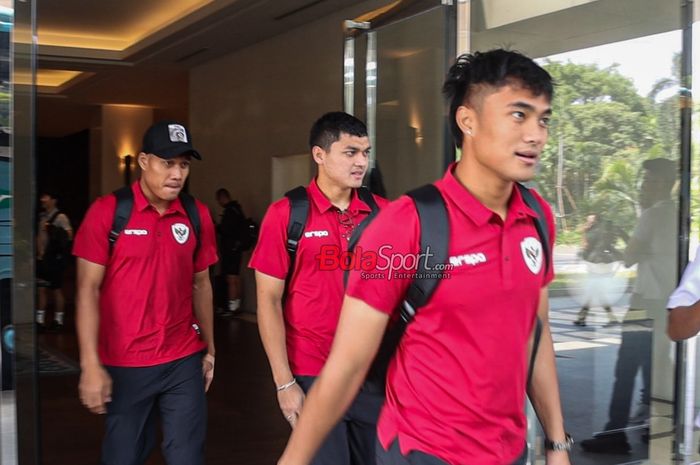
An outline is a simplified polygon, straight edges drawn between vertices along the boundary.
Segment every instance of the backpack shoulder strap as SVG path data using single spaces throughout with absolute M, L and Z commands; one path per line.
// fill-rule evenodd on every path
M 379 212 L 379 208 L 375 201 L 371 192 L 365 187 L 361 187 L 357 189 L 358 197 L 370 207 L 371 211 L 369 215 L 362 220 L 352 232 L 348 246 L 348 251 L 352 253 L 363 232 L 376 216 Z M 346 280 L 347 278 L 347 272 L 346 274 Z
M 364 186 L 357 189 L 358 197 L 371 208 L 370 214 L 363 219 L 352 232 L 348 245 L 348 252 L 352 252 L 355 248 L 363 232 L 376 216 L 379 212 L 379 208 L 370 190 Z M 349 269 L 346 269 L 344 273 L 344 285 L 347 285 L 347 281 L 349 276 Z
M 179 195 L 180 200 L 194 231 L 195 237 L 197 241 L 195 252 L 196 253 L 199 247 L 201 226 L 201 220 L 197 206 L 194 197 L 182 190 Z
M 293 270 L 299 241 L 301 238 L 307 222 L 310 208 L 308 194 L 305 186 L 298 186 L 284 194 L 289 199 L 290 205 L 290 215 L 287 227 L 287 251 L 290 257 L 290 264 L 287 279 L 288 282 Z
M 357 192 L 359 199 L 370 207 L 372 213 L 376 213 L 379 209 L 378 205 L 377 205 L 373 195 L 370 190 L 366 187 L 363 186 L 359 188 L 358 187 Z
M 520 192 L 526 205 L 532 209 L 538 216 L 534 221 L 536 229 L 543 246 L 543 257 L 545 261 L 545 273 L 549 273 L 551 251 L 550 248 L 549 233 L 545 215 L 541 205 L 532 193 L 529 188 L 520 183 L 515 183 Z M 526 388 L 529 389 L 531 384 L 534 367 L 542 332 L 542 323 L 539 317 L 535 317 L 535 323 L 533 345 L 531 351 Z
M 113 192 L 113 194 L 116 198 L 116 205 L 111 229 L 108 236 L 109 248 L 109 253 L 111 254 L 115 243 L 121 232 L 125 227 L 129 220 L 133 206 L 134 199 L 132 190 L 130 186 L 125 186 Z
M 515 183 L 520 192 L 523 199 L 527 206 L 537 213 L 538 217 L 534 221 L 536 229 L 543 246 L 543 257 L 545 261 L 545 273 L 548 273 L 550 265 L 550 260 L 551 252 L 550 248 L 549 231 L 546 221 L 546 217 L 542 207 L 530 190 L 530 189 L 520 183 Z
M 61 213 L 61 211 L 60 210 L 56 210 L 47 220 L 46 223 L 51 224 L 55 223 L 54 222 Z
M 431 183 L 406 193 L 414 200 L 420 223 L 420 251 L 424 258 L 420 260 L 419 267 L 426 268 L 417 270 L 419 274 L 411 283 L 406 294 L 401 311 L 401 318 L 407 322 L 412 320 L 417 310 L 428 302 L 441 280 L 442 270 L 431 271 L 435 265 L 447 263 L 449 242 L 449 221 L 445 203 L 440 191 Z

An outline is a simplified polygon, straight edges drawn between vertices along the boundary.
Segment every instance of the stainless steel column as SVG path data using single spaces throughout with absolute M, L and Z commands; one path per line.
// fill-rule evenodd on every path
M 13 320 L 16 333 L 15 342 L 16 371 L 15 376 L 17 416 L 17 457 L 19 465 L 37 465 L 41 463 L 37 383 L 37 351 L 34 324 L 35 294 L 34 263 L 35 252 L 34 248 L 35 174 L 34 154 L 36 137 L 35 130 L 36 87 L 36 0 L 15 0 L 15 21 L 12 38 L 12 130 L 11 143 L 13 172 L 13 211 L 14 263 L 12 300 Z
M 692 116 L 692 48 L 693 0 L 681 0 L 682 38 L 680 106 L 681 129 L 680 134 L 680 177 L 678 251 L 678 268 L 679 276 L 687 265 L 689 252 L 690 218 L 691 148 Z M 695 395 L 696 337 L 676 344 L 676 369 L 674 413 L 674 435 L 673 452 L 679 459 L 692 454 L 693 415 Z

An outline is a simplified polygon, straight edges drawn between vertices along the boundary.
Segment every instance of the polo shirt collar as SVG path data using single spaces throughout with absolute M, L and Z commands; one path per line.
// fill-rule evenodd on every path
M 309 183 L 308 190 L 310 197 L 316 207 L 322 214 L 330 210 L 336 208 L 319 188 L 315 178 Z M 371 208 L 364 202 L 360 199 L 357 193 L 357 189 L 352 189 L 351 200 L 348 210 L 353 214 L 360 212 L 370 212 Z
M 451 163 L 442 179 L 443 191 L 446 195 L 464 214 L 468 216 L 475 225 L 480 226 L 485 226 L 496 213 L 486 207 L 464 186 L 457 179 L 454 174 L 456 163 Z M 536 218 L 538 217 L 537 213 L 527 206 L 524 201 L 520 192 L 516 186 L 513 186 L 507 212 L 506 221 L 509 222 L 527 215 Z
M 132 191 L 134 195 L 134 205 L 137 211 L 142 212 L 148 208 L 152 207 L 150 203 L 143 193 L 139 179 L 132 184 Z M 184 215 L 186 214 L 182 205 L 178 196 L 178 198 L 173 201 L 168 208 L 165 213 L 166 214 L 174 212 L 178 212 Z

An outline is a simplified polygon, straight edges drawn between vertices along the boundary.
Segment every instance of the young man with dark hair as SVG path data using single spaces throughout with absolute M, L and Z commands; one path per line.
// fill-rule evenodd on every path
M 449 258 L 455 265 L 440 282 L 428 303 L 420 308 L 406 329 L 388 370 L 385 404 L 378 425 L 377 464 L 511 465 L 525 463 L 527 422 L 524 414 L 530 344 L 537 317 L 542 321 L 542 334 L 528 391 L 546 435 L 546 457 L 548 465 L 568 465 L 571 441 L 564 431 L 551 335 L 549 330 L 547 285 L 553 278 L 552 265 L 544 263 L 544 248 L 553 244 L 541 244 L 535 224 L 537 213 L 526 205 L 516 183 L 531 180 L 548 135 L 552 83 L 549 74 L 524 55 L 502 50 L 460 56 L 450 70 L 443 90 L 450 101 L 450 122 L 456 145 L 462 147 L 462 156 L 435 185 L 444 200 L 449 221 Z M 329 428 L 337 421 L 364 379 L 389 322 L 412 281 L 419 258 L 421 226 L 413 201 L 405 195 L 385 208 L 367 228 L 357 246 L 364 251 L 383 250 L 404 267 L 399 274 L 380 271 L 381 260 L 374 270 L 351 271 L 340 320 L 330 357 L 307 400 L 301 416 L 279 465 L 306 465 Z M 551 208 L 533 191 L 545 217 L 550 239 L 555 235 Z M 465 256 L 479 259 L 457 260 Z
M 212 294 L 208 268 L 217 261 L 214 225 L 206 206 L 181 192 L 189 175 L 191 158 L 202 159 L 192 146 L 190 133 L 182 124 L 164 120 L 151 126 L 144 135 L 143 148 L 137 157 L 142 176 L 128 188 L 100 198 L 92 204 L 76 236 L 74 253 L 78 258 L 77 303 L 77 329 L 80 348 L 81 374 L 79 388 L 81 402 L 93 413 L 107 414 L 101 465 L 139 465 L 145 463 L 154 447 L 156 438 L 155 423 L 158 417 L 162 420 L 163 442 L 162 451 L 168 465 L 203 465 L 207 417 L 205 393 L 214 377 L 214 352 Z M 121 231 L 114 226 L 123 211 L 124 193 L 130 198 L 129 213 Z
M 36 320 L 39 330 L 47 329 L 60 330 L 64 327 L 64 316 L 65 300 L 63 290 L 63 279 L 68 263 L 70 251 L 70 242 L 73 237 L 73 230 L 69 219 L 66 214 L 58 210 L 58 198 L 56 194 L 45 191 L 39 196 L 42 210 L 40 214 L 37 236 L 37 267 L 38 301 L 36 316 Z M 54 319 L 49 327 L 46 323 L 46 312 L 49 296 L 53 299 Z
M 221 255 L 221 267 L 226 283 L 226 295 L 227 299 L 222 316 L 232 316 L 241 311 L 241 282 L 240 271 L 243 249 L 243 240 L 242 235 L 247 227 L 245 216 L 239 203 L 231 199 L 231 195 L 227 189 L 221 188 L 216 191 L 216 201 L 223 209 L 221 220 L 216 227 L 220 237 Z
M 288 251 L 288 230 L 293 202 L 287 197 L 277 201 L 270 206 L 262 223 L 258 242 L 249 265 L 256 271 L 259 331 L 269 360 L 281 411 L 293 428 L 303 407 L 304 398 L 326 361 L 335 332 L 344 292 L 343 268 L 339 266 L 323 267 L 320 259 L 322 252 L 334 252 L 338 257 L 347 251 L 351 232 L 371 213 L 371 206 L 362 199 L 359 192 L 367 169 L 370 145 L 365 124 L 348 113 L 334 112 L 323 115 L 311 128 L 309 143 L 312 156 L 318 167 L 317 175 L 304 191 L 308 200 L 308 217 L 293 258 Z M 371 465 L 374 461 L 374 448 L 376 433 L 376 421 L 383 398 L 377 394 L 361 392 L 341 422 L 335 421 L 333 430 L 312 462 L 316 465 Z M 386 200 L 373 196 L 374 202 L 380 207 L 386 204 Z

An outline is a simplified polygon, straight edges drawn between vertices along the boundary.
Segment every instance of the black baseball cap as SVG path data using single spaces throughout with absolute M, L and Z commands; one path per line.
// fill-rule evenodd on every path
M 641 166 L 647 170 L 654 175 L 667 181 L 672 182 L 676 180 L 678 169 L 678 163 L 666 158 L 645 159 Z
M 188 154 L 201 161 L 201 155 L 193 148 L 191 135 L 185 126 L 178 122 L 174 121 L 159 121 L 151 126 L 145 133 L 143 137 L 143 141 L 142 152 L 153 154 L 164 159 L 171 159 L 183 155 Z

